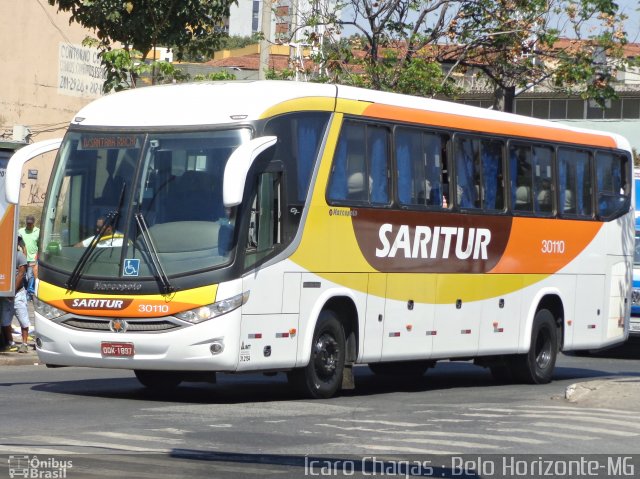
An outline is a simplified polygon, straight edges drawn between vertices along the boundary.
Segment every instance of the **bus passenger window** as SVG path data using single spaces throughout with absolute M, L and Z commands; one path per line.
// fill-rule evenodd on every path
M 532 183 L 531 147 L 527 145 L 516 144 L 509 147 L 509 165 L 511 196 L 511 206 L 513 211 L 518 212 L 532 212 L 533 203 L 532 194 Z
M 455 160 L 456 194 L 457 206 L 464 208 L 482 209 L 488 211 L 499 211 L 504 209 L 503 142 L 498 140 L 471 138 L 456 136 Z
M 533 155 L 532 160 L 533 166 L 532 170 L 533 176 L 533 194 L 532 196 L 535 213 L 540 216 L 551 216 L 553 213 L 552 191 L 551 187 L 552 183 L 552 166 L 553 150 L 548 147 L 532 147 Z
M 621 155 L 605 152 L 598 152 L 596 155 L 596 178 L 598 191 L 597 198 L 598 215 L 602 218 L 614 218 L 629 210 L 630 199 L 629 162 L 627 157 Z
M 590 154 L 586 151 L 561 147 L 558 151 L 558 172 L 559 202 L 558 206 L 561 213 L 571 215 L 586 217 L 591 217 L 592 209 L 591 199 L 592 197 L 592 185 L 589 164 Z
M 335 201 L 366 205 L 389 205 L 389 151 L 388 129 L 357 122 L 345 122 L 335 151 L 327 193 L 327 198 L 329 202 Z
M 416 205 L 437 206 L 442 206 L 443 200 L 442 176 L 443 172 L 442 163 L 443 150 L 446 139 L 440 135 L 420 131 L 416 129 L 398 128 L 395 134 L 395 149 L 398 183 L 398 199 L 401 205 L 412 206 Z

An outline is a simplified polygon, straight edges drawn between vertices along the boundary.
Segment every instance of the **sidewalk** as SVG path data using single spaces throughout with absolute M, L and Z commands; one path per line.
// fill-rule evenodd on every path
M 640 398 L 640 377 L 612 377 L 614 378 L 601 379 L 577 383 L 571 385 L 566 388 L 565 395 L 565 399 L 569 402 L 580 406 L 594 408 L 592 407 L 633 411 L 637 410 Z
M 39 364 L 39 360 L 36 351 L 30 348 L 28 353 L 6 352 L 0 352 L 0 366 L 32 365 Z
M 31 344 L 27 353 L 9 352 L 0 352 L 0 366 L 11 365 L 30 365 L 39 364 L 39 360 L 36 351 Z M 19 344 L 22 340 L 21 334 L 16 334 L 16 331 L 19 331 L 19 324 L 15 318 L 13 324 L 14 333 L 13 336 L 13 341 Z M 33 303 L 29 300 L 28 305 L 31 327 L 35 324 L 34 319 Z

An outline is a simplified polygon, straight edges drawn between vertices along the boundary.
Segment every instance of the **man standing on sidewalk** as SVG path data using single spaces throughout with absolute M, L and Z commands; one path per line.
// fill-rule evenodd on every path
M 36 266 L 37 257 L 39 249 L 39 228 L 35 226 L 35 218 L 32 214 L 25 217 L 25 227 L 19 228 L 18 233 L 24 241 L 26 248 L 26 257 L 28 264 L 26 279 L 27 287 L 29 289 L 28 293 L 32 295 L 35 282 L 35 278 L 34 269 Z
M 15 297 L 0 298 L 0 323 L 6 345 L 1 349 L 11 351 L 17 351 L 21 353 L 28 353 L 28 347 L 29 314 L 27 304 L 26 290 L 24 286 L 25 278 L 27 267 L 27 261 L 25 256 L 19 248 L 16 255 Z M 17 317 L 21 327 L 22 343 L 19 348 L 13 343 L 12 326 L 13 314 Z M 20 237 L 18 237 L 18 243 L 20 243 Z

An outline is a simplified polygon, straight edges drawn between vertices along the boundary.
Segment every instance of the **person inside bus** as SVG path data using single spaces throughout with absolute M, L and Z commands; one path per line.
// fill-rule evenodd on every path
M 118 232 L 114 232 L 112 226 L 107 224 L 104 233 L 97 244 L 97 247 L 122 247 L 124 235 Z M 96 221 L 95 230 L 94 234 L 75 244 L 76 247 L 88 247 L 101 230 L 105 222 L 105 217 L 101 216 Z

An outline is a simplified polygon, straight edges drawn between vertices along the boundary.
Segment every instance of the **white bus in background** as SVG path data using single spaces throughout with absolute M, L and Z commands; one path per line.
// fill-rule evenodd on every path
M 634 234 L 631 150 L 621 136 L 566 127 L 559 124 L 446 102 L 334 85 L 290 82 L 228 82 L 149 87 L 105 96 L 84 107 L 74 118 L 61 145 L 48 189 L 43 215 L 36 311 L 37 352 L 45 364 L 131 369 L 147 387 L 173 387 L 182 381 L 213 380 L 217 372 L 285 372 L 293 385 L 310 397 L 331 397 L 342 387 L 353 387 L 352 366 L 366 363 L 375 374 L 420 375 L 442 359 L 473 360 L 500 379 L 542 384 L 551 380 L 558 351 L 595 349 L 620 343 L 628 338 Z M 8 167 L 8 180 L 15 186 L 26 155 L 16 154 Z M 14 188 L 7 197 L 17 203 Z

